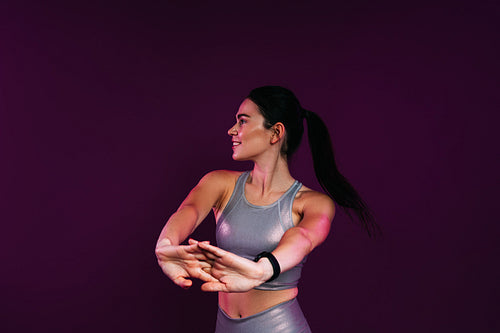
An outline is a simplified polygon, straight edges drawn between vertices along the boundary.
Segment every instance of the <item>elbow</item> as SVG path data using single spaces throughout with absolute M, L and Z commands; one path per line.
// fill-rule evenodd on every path
M 328 229 L 322 230 L 322 232 L 318 232 L 318 230 L 312 230 L 305 228 L 298 227 L 300 235 L 300 237 L 304 245 L 303 246 L 307 249 L 307 253 L 309 253 L 313 251 L 316 247 L 320 245 L 325 241 L 328 234 Z
M 311 232 L 304 228 L 299 227 L 298 230 L 303 247 L 306 251 L 308 255 L 314 249 L 316 245 L 314 244 Z

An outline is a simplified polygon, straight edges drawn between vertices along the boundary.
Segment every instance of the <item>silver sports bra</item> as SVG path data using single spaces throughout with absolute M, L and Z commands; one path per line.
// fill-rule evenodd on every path
M 292 186 L 275 202 L 269 205 L 261 206 L 254 205 L 248 202 L 244 194 L 245 184 L 250 172 L 246 170 L 238 179 L 230 199 L 217 222 L 216 231 L 216 238 L 218 246 L 223 249 L 248 259 L 252 260 L 263 251 L 271 252 L 275 249 L 286 230 L 294 226 L 292 218 L 292 205 L 295 197 L 302 184 L 296 180 Z M 282 273 L 273 281 L 264 283 L 254 289 L 262 290 L 281 290 L 296 287 L 300 278 L 302 267 L 306 260 L 305 257 L 298 265 Z

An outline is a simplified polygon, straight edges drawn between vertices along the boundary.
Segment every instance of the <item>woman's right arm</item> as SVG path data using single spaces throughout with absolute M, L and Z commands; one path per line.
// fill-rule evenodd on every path
M 207 265 L 202 261 L 206 259 L 196 245 L 179 245 L 193 232 L 209 213 L 212 208 L 220 205 L 228 190 L 228 171 L 221 170 L 217 171 L 213 171 L 205 175 L 195 187 L 191 191 L 175 213 L 169 218 L 158 239 L 155 252 L 160 266 L 165 274 L 175 283 L 184 288 L 188 288 L 193 283 L 187 278 L 197 278 L 207 281 L 214 281 L 213 277 L 202 270 Z
M 212 208 L 220 204 L 227 190 L 227 180 L 229 171 L 217 170 L 206 174 L 192 190 L 173 215 L 169 218 L 160 235 L 158 241 L 158 245 L 168 242 L 172 245 L 178 245 L 184 241 L 199 225 L 207 216 Z

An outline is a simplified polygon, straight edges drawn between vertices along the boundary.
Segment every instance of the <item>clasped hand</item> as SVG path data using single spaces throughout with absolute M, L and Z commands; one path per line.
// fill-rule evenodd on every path
M 178 246 L 167 244 L 158 246 L 156 250 L 156 255 L 160 266 L 165 274 L 175 283 L 181 287 L 187 289 L 192 285 L 191 278 L 195 278 L 205 281 L 200 288 L 204 291 L 243 292 L 250 290 L 266 281 L 272 274 L 272 268 L 269 264 L 262 260 L 257 263 L 211 245 L 207 242 L 200 242 L 190 239 L 188 245 L 178 245 Z

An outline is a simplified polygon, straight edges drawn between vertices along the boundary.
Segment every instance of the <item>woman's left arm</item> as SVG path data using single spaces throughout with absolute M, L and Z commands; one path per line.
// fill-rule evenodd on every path
M 285 232 L 276 248 L 272 252 L 280 266 L 282 272 L 289 270 L 301 262 L 305 256 L 324 241 L 328 235 L 335 212 L 335 206 L 332 200 L 327 196 L 315 191 L 304 200 L 302 218 L 298 225 L 289 229 Z M 207 282 L 202 286 L 202 290 L 207 291 L 242 292 L 247 291 L 267 281 L 273 274 L 273 268 L 268 258 L 261 258 L 257 263 L 203 242 L 198 244 L 200 248 L 214 260 L 209 273 L 220 282 Z
M 325 194 L 314 192 L 314 195 L 309 196 L 304 203 L 303 214 L 302 220 L 294 227 L 286 231 L 275 250 L 271 252 L 276 258 L 280 265 L 282 271 L 286 271 L 292 268 L 301 262 L 305 256 L 324 241 L 328 235 L 330 230 L 331 224 L 335 214 L 335 206 L 332 200 Z

